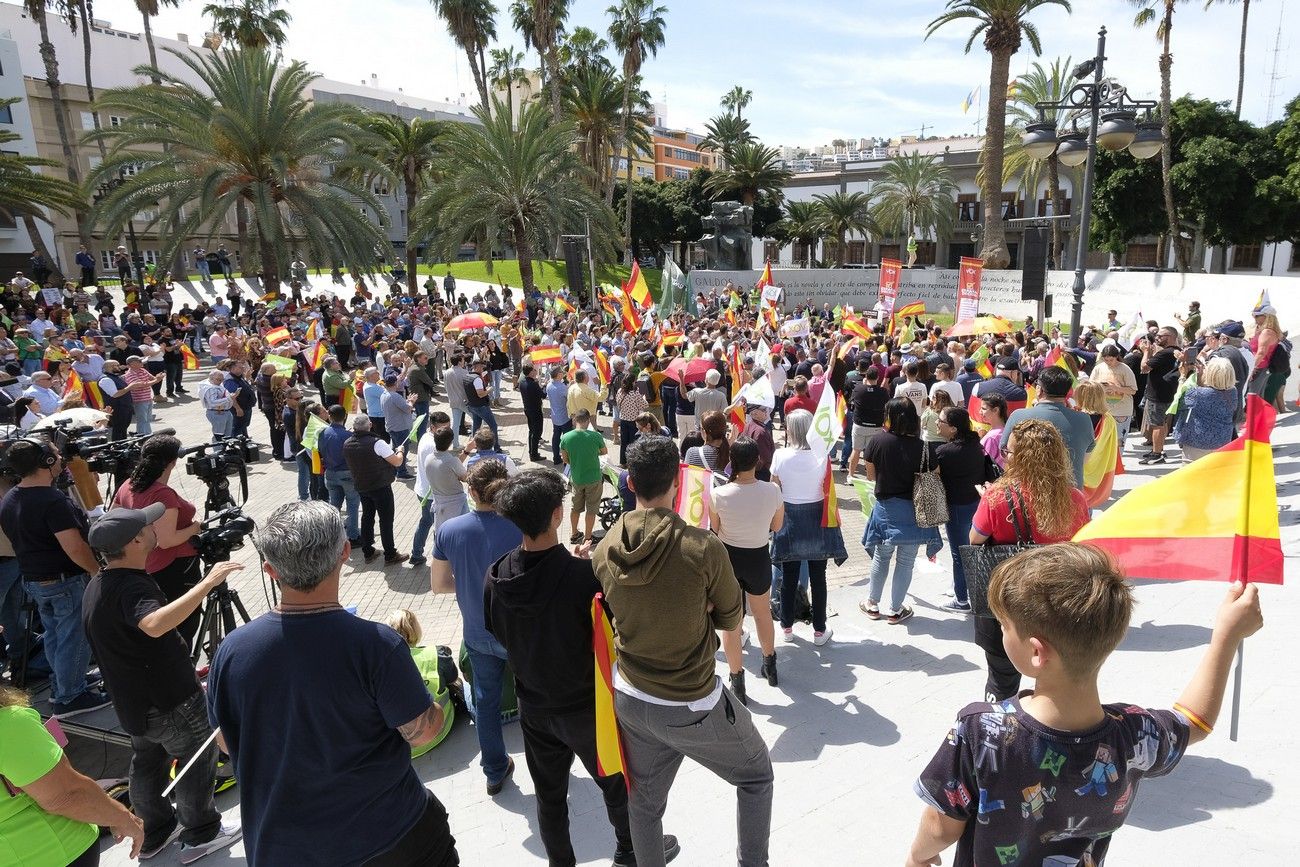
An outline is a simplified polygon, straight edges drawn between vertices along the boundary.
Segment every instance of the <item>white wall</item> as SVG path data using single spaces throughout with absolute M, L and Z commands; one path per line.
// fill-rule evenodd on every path
M 0 99 L 17 97 L 20 101 L 10 106 L 13 123 L 0 125 L 4 130 L 17 134 L 19 138 L 2 146 L 6 150 L 13 151 L 25 156 L 37 156 L 37 151 L 29 107 L 25 97 L 24 70 L 18 45 L 10 36 L 10 30 L 0 22 Z M 15 228 L 0 228 L 0 253 L 13 254 L 27 254 L 33 250 L 31 240 L 21 221 L 16 221 Z M 37 225 L 52 253 L 57 253 L 52 226 L 38 220 Z M 52 172 L 57 170 L 49 168 L 36 168 L 36 172 Z

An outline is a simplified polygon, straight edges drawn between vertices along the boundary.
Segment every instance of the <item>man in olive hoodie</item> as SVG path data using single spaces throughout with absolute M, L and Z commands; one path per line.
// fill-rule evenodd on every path
M 613 616 L 618 660 L 614 678 L 615 706 L 623 738 L 626 767 L 632 781 L 629 815 L 633 844 L 639 867 L 662 867 L 662 816 L 675 775 L 684 757 L 691 758 L 737 787 L 738 864 L 742 867 L 767 866 L 774 777 L 768 751 L 745 706 L 728 693 L 716 673 L 717 631 L 735 629 L 742 619 L 742 594 L 723 544 L 711 533 L 688 525 L 673 511 L 680 458 L 674 442 L 664 437 L 646 437 L 633 444 L 627 452 L 628 483 L 637 497 L 636 510 L 623 514 L 593 553 L 593 566 Z
M 495 497 L 496 511 L 514 523 L 524 535 L 521 546 L 505 555 L 490 568 L 484 594 L 485 626 L 506 649 L 514 667 L 526 761 L 536 792 L 539 831 L 551 867 L 573 867 L 577 860 L 570 840 L 567 797 L 571 764 L 576 756 L 601 788 L 617 843 L 613 865 L 624 867 L 636 865 L 629 828 L 627 787 L 622 774 L 600 777 L 597 766 L 591 604 L 599 589 L 590 560 L 576 557 L 559 542 L 558 530 L 564 520 L 565 479 L 552 469 L 523 471 L 508 479 Z M 680 849 L 674 836 L 663 837 L 665 860 L 672 860 Z

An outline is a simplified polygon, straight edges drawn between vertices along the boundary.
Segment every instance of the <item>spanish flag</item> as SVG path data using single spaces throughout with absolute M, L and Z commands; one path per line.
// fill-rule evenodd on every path
M 1044 360 L 1044 367 L 1053 366 L 1059 367 L 1069 373 L 1073 382 L 1077 383 L 1079 364 L 1077 357 L 1072 353 L 1067 353 L 1058 345 L 1052 348 Z
M 106 404 L 102 392 L 97 382 L 93 381 L 85 382 L 83 392 L 85 399 L 86 405 L 98 410 L 105 410 Z
M 65 398 L 72 396 L 83 398 L 84 386 L 83 380 L 74 368 L 69 373 L 65 383 L 62 396 Z
M 774 331 L 778 331 L 780 325 L 775 307 L 768 305 L 763 305 L 761 309 L 764 319 L 769 327 Z
M 183 361 L 183 366 L 185 370 L 197 370 L 200 366 L 199 360 L 189 346 L 182 342 L 180 349 Z
M 320 319 L 312 319 L 305 333 L 305 341 L 309 342 L 322 339 L 322 328 Z
M 268 330 L 263 336 L 264 340 L 268 346 L 273 346 L 281 342 L 288 341 L 291 337 L 290 333 L 287 328 L 281 326 Z
M 723 317 L 724 321 L 730 326 L 734 327 L 737 323 L 737 317 L 734 309 L 729 308 L 724 312 Z
M 625 291 L 641 309 L 648 309 L 653 306 L 653 300 L 644 276 L 640 270 L 638 262 L 634 261 L 627 284 L 623 287 Z
M 612 375 L 611 366 L 607 354 L 600 349 L 596 349 L 594 355 L 595 365 L 602 385 L 607 385 L 611 383 L 612 379 Z
M 1126 494 L 1076 534 L 1074 541 L 1094 544 L 1112 553 L 1130 578 L 1234 581 L 1282 584 L 1284 559 L 1280 541 L 1279 516 L 1270 436 L 1277 416 L 1273 407 L 1254 394 L 1247 397 L 1247 420 L 1241 436 L 1220 449 Z
M 1084 493 L 1091 508 L 1096 508 L 1108 500 L 1112 491 L 1115 475 L 1124 474 L 1124 470 L 1116 420 L 1111 414 L 1105 413 L 1095 427 L 1095 443 L 1093 449 L 1086 455 L 1084 465 Z
M 565 297 L 558 295 L 554 299 L 554 308 L 557 313 L 568 314 L 574 313 L 576 309 Z
M 560 363 L 563 359 L 563 353 L 559 346 L 554 345 L 535 346 L 530 352 L 530 359 L 535 364 L 553 364 Z
M 851 315 L 846 315 L 843 319 L 840 330 L 842 335 L 864 338 L 870 338 L 872 335 L 871 329 L 859 318 Z
M 628 294 L 624 293 L 620 296 L 621 310 L 621 318 L 624 329 L 628 334 L 635 335 L 642 329 L 643 321 L 636 305 Z
M 614 707 L 613 666 L 616 656 L 612 625 L 605 606 L 603 593 L 595 593 L 592 603 L 592 632 L 595 680 L 595 714 L 597 769 L 601 776 L 612 776 L 620 773 L 624 774 L 625 783 L 630 790 L 630 779 L 627 775 L 622 744 Z
M 339 393 L 339 405 L 350 415 L 356 403 L 356 398 L 355 391 L 350 387 L 346 387 Z
M 831 462 L 827 460 L 824 476 L 822 481 L 823 507 L 821 526 L 825 528 L 836 528 L 840 526 L 840 515 L 839 515 L 837 494 L 832 473 Z
M 760 290 L 774 284 L 771 270 L 770 261 L 766 261 L 764 269 L 760 277 L 755 286 L 755 289 Z
M 315 371 L 319 369 L 328 353 L 323 342 L 318 340 L 314 343 L 310 353 L 306 355 L 306 361 L 312 371 Z

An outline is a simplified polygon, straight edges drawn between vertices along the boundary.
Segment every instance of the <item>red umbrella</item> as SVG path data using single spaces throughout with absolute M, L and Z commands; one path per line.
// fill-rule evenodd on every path
M 677 357 L 670 362 L 668 366 L 664 369 L 664 376 L 680 383 L 687 364 L 687 359 L 681 357 Z
M 485 313 L 473 312 L 464 314 L 455 317 L 444 326 L 444 331 L 450 331 L 457 332 L 494 326 L 498 324 L 497 318 Z
M 696 358 L 689 361 L 686 366 L 684 374 L 681 380 L 682 384 L 703 381 L 708 371 L 717 369 L 715 361 L 711 358 Z

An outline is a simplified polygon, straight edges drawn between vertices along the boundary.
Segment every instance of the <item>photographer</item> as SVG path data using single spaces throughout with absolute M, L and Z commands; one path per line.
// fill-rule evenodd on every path
M 442 729 L 442 709 L 431 699 L 405 642 L 389 627 L 348 614 L 339 602 L 340 573 L 350 551 L 338 509 L 315 501 L 289 503 L 276 508 L 256 535 L 256 543 L 282 596 L 278 607 L 229 634 L 214 657 L 209 678 L 208 703 L 210 721 L 219 726 L 238 775 L 248 863 L 254 867 L 291 864 L 455 867 L 459 862 L 443 805 L 423 786 L 410 761 L 411 747 L 430 743 Z
M 207 740 L 211 734 L 202 690 L 192 664 L 184 636 L 177 630 L 196 617 L 205 596 L 243 566 L 229 562 L 221 563 L 179 598 L 169 599 L 151 573 L 164 525 L 175 512 L 159 501 L 140 509 L 118 507 L 107 512 L 90 527 L 89 543 L 104 559 L 106 567 L 91 580 L 85 592 L 82 614 L 86 635 L 95 653 L 123 730 L 130 735 L 133 749 L 129 777 L 132 810 L 144 823 L 143 859 L 152 858 L 180 837 L 182 864 L 227 847 L 240 838 L 239 828 L 224 828 L 213 799 L 218 749 Z M 202 750 L 200 757 L 176 785 L 176 808 L 162 795 L 172 759 L 183 765 Z
M 114 502 L 115 506 L 138 510 L 160 503 L 166 511 L 153 527 L 157 543 L 149 555 L 146 569 L 161 589 L 168 602 L 174 602 L 185 596 L 202 578 L 202 568 L 197 552 L 190 541 L 202 528 L 195 520 L 196 507 L 181 497 L 168 483 L 177 465 L 182 443 L 175 436 L 157 435 L 144 442 L 139 459 L 127 483 L 118 489 Z M 196 608 L 176 628 L 187 646 L 192 646 L 201 618 Z
M 72 716 L 104 706 L 110 701 L 101 690 L 90 688 L 85 677 L 91 652 L 81 627 L 82 598 L 89 573 L 99 569 L 86 540 L 87 516 L 53 483 L 63 470 L 63 460 L 53 444 L 24 439 L 12 444 L 4 459 L 20 481 L 0 500 L 0 526 L 14 546 L 26 592 L 32 598 L 45 629 L 44 636 L 45 651 L 51 667 L 51 699 L 55 716 Z

